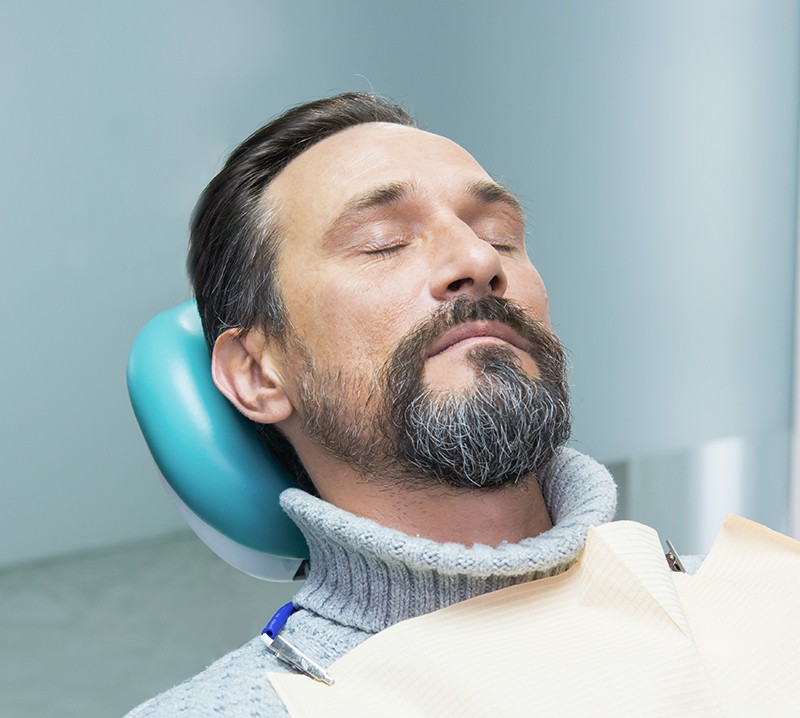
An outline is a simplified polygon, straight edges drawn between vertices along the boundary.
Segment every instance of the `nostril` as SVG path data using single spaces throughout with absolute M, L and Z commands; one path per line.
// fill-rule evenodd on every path
M 471 284 L 471 280 L 465 278 L 461 278 L 463 279 L 456 280 L 450 283 L 447 288 L 449 292 L 456 292 L 463 288 L 466 285 Z
M 491 290 L 496 292 L 501 288 L 503 281 L 499 275 L 495 275 L 490 281 L 489 285 Z

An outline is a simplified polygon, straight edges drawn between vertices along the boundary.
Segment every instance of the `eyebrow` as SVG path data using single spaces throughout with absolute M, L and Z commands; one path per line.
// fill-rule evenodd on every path
M 402 202 L 413 193 L 413 184 L 406 182 L 392 182 L 379 186 L 363 194 L 350 199 L 339 214 L 329 225 L 324 234 L 328 238 L 336 234 L 340 228 L 355 220 L 359 215 L 374 209 Z
M 469 194 L 483 204 L 501 203 L 506 205 L 521 216 L 523 215 L 523 210 L 519 201 L 510 190 L 492 180 L 480 180 L 470 185 L 467 189 Z
M 391 182 L 379 186 L 363 194 L 350 199 L 339 214 L 331 223 L 325 233 L 325 237 L 330 237 L 342 226 L 353 220 L 361 214 L 380 207 L 384 207 L 399 203 L 405 200 L 413 194 L 416 188 L 412 182 Z M 498 204 L 505 205 L 516 214 L 523 216 L 522 206 L 515 196 L 505 187 L 492 180 L 479 180 L 466 187 L 466 194 L 483 205 Z
M 348 201 L 339 216 L 343 217 L 379 207 L 399 203 L 408 197 L 413 191 L 413 184 L 405 182 L 392 182 L 377 187 L 362 195 L 357 196 Z

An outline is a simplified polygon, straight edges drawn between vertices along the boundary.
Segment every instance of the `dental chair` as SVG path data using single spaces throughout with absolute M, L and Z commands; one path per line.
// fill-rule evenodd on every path
M 136 418 L 162 476 L 163 486 L 195 533 L 220 557 L 248 575 L 271 581 L 292 581 L 304 578 L 309 550 L 300 531 L 279 507 L 278 496 L 282 490 L 295 484 L 264 449 L 249 421 L 238 412 L 217 389 L 212 380 L 210 359 L 195 302 L 190 300 L 154 317 L 139 333 L 130 353 L 127 371 L 128 390 Z

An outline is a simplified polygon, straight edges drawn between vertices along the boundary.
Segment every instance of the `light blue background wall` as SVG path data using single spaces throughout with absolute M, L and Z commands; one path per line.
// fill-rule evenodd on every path
M 3 496 L 0 506 L 0 564 L 173 531 L 183 525 L 158 487 L 157 475 L 128 407 L 124 384 L 126 353 L 137 331 L 150 315 L 189 296 L 183 269 L 187 219 L 196 197 L 235 144 L 273 114 L 298 101 L 349 89 L 374 90 L 408 105 L 427 128 L 454 137 L 521 196 L 528 210 L 531 254 L 549 285 L 555 327 L 572 353 L 576 445 L 608 462 L 683 450 L 713 438 L 787 433 L 790 413 L 791 327 L 796 195 L 799 5 L 793 0 L 658 0 L 530 2 L 206 2 L 5 2 L 0 26 L 2 255 L 0 293 L 4 314 L 0 412 Z M 787 488 L 785 473 L 768 480 L 779 506 Z

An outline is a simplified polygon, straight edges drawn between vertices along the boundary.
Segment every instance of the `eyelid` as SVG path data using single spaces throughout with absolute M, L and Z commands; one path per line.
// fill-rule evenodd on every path
M 512 240 L 506 239 L 501 239 L 485 238 L 484 240 L 499 252 L 509 253 L 514 251 L 518 251 L 525 244 L 513 239 Z
M 368 244 L 361 247 L 361 253 L 368 255 L 372 255 L 389 254 L 397 251 L 408 245 L 407 240 L 400 240 L 392 243 L 372 244 Z
M 524 225 L 520 226 L 518 222 L 509 222 L 506 215 L 498 215 L 489 212 L 470 223 L 472 229 L 478 236 L 500 252 L 511 252 L 523 249 L 525 245 L 524 234 Z
M 374 226 L 364 235 L 355 237 L 358 253 L 375 256 L 392 254 L 410 244 L 414 237 L 414 232 L 407 227 L 388 223 L 384 227 Z

